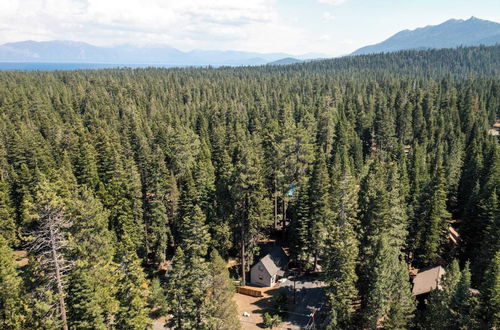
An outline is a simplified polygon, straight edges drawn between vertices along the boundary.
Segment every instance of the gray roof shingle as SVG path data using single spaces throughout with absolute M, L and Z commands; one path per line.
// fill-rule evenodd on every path
M 272 276 L 276 274 L 280 269 L 274 262 L 269 254 L 268 254 L 260 260 L 267 272 Z

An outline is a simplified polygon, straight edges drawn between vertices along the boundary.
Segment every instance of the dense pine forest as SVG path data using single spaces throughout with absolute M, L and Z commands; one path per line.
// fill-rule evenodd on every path
M 500 118 L 500 46 L 417 51 L 349 57 L 290 65 L 234 68 L 132 69 L 0 73 L 0 329 L 149 329 L 153 318 L 164 315 L 170 329 L 240 329 L 240 324 L 233 297 L 235 279 L 247 284 L 249 270 L 258 255 L 260 242 L 273 238 L 287 249 L 292 262 L 301 273 L 317 273 L 327 285 L 324 316 L 316 328 L 339 329 L 488 329 L 500 327 L 500 144 L 489 128 Z M 423 302 L 412 296 L 411 271 L 439 265 L 447 269 L 439 290 L 433 290 Z M 235 272 L 228 272 L 226 260 L 236 260 Z M 460 237 L 450 238 L 450 226 Z M 19 261 L 25 250 L 28 260 Z

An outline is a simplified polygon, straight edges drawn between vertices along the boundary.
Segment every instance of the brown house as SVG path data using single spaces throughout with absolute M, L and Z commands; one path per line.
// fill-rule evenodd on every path
M 416 275 L 413 280 L 413 287 L 412 291 L 413 295 L 418 296 L 423 294 L 427 294 L 436 289 L 441 289 L 441 279 L 445 272 L 444 267 L 438 266 L 433 268 L 425 270 L 420 270 Z

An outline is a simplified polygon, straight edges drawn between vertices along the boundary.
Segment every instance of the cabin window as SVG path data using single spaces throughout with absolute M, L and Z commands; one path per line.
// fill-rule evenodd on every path
M 263 277 L 260 273 L 259 278 L 259 280 L 263 280 Z
M 263 271 L 264 270 L 261 264 L 260 263 L 258 267 L 259 271 Z

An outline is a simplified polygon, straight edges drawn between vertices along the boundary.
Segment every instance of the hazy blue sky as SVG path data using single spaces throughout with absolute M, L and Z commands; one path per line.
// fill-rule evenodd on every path
M 401 30 L 438 24 L 450 18 L 467 19 L 471 16 L 500 22 L 500 0 L 0 0 L 0 43 L 24 40 L 71 40 L 82 41 L 98 45 L 114 45 L 122 43 L 143 44 L 166 44 L 183 50 L 200 49 L 229 49 L 266 52 L 280 51 L 295 54 L 315 52 L 337 55 L 348 53 L 362 46 L 379 42 Z

